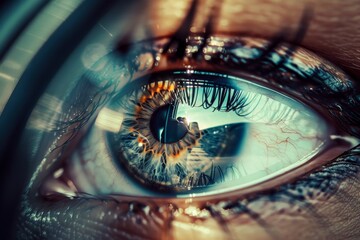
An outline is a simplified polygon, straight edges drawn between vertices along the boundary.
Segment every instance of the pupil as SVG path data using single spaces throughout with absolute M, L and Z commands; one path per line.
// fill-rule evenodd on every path
M 162 106 L 155 110 L 151 117 L 150 122 L 150 130 L 155 139 L 162 143 L 174 143 L 179 141 L 185 136 L 188 131 L 187 127 L 182 120 L 185 118 L 178 118 L 178 121 L 176 118 L 177 105 L 171 104 L 166 105 Z

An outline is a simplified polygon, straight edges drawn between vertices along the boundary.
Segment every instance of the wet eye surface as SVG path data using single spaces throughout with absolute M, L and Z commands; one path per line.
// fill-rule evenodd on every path
M 335 70 L 334 66 L 324 60 L 318 66 L 319 58 L 301 48 L 288 57 L 286 46 L 281 46 L 259 62 L 251 62 L 261 56 L 266 40 L 245 38 L 231 41 L 223 38 L 213 38 L 204 49 L 204 60 L 189 62 L 179 61 L 160 53 L 163 41 L 143 44 L 123 59 L 113 54 L 108 54 L 93 65 L 83 81 L 100 86 L 105 96 L 97 93 L 91 98 L 89 115 L 84 122 L 75 122 L 88 127 L 79 128 L 81 137 L 75 148 L 62 157 L 59 166 L 44 183 L 41 192 L 47 196 L 57 193 L 73 196 L 79 193 L 96 195 L 119 194 L 134 196 L 170 196 L 185 197 L 195 194 L 203 196 L 229 192 L 253 186 L 287 174 L 309 162 L 314 162 L 336 146 L 336 153 L 331 153 L 333 157 L 354 145 L 357 140 L 348 140 L 341 135 L 330 116 L 311 104 L 307 99 L 292 93 L 304 91 L 320 91 L 316 86 L 320 77 L 327 81 L 322 87 L 333 88 L 332 91 L 346 91 L 352 84 L 339 69 L 336 76 L 329 73 L 328 69 Z M 277 91 L 259 84 L 271 86 L 269 79 L 278 83 L 291 83 L 292 90 L 286 89 Z M 201 39 L 194 37 L 188 49 L 189 58 Z M 224 74 L 235 64 L 249 67 L 230 74 Z M 296 89 L 298 82 L 310 77 L 309 86 L 302 83 L 303 89 Z M 216 68 L 211 61 L 221 60 L 221 68 Z M 343 84 L 339 85 L 338 78 L 342 78 Z M 265 79 L 264 74 L 272 76 Z M 63 188 L 56 190 L 60 184 Z M 70 124 L 69 129 L 75 128 Z

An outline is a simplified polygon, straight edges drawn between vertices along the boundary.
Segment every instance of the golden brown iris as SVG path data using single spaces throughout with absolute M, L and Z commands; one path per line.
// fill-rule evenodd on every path
M 172 142 L 161 141 L 156 137 L 149 127 L 155 112 L 161 108 L 167 106 L 172 106 L 176 104 L 176 101 L 181 101 L 179 91 L 182 91 L 181 87 L 177 86 L 175 82 L 167 81 L 159 81 L 157 82 L 151 83 L 143 93 L 135 110 L 135 118 L 136 120 L 134 125 L 130 127 L 129 131 L 137 134 L 137 140 L 142 149 L 143 153 L 151 152 L 153 154 L 157 156 L 163 155 L 165 154 L 168 160 L 176 162 L 178 158 L 180 158 L 190 150 L 192 146 L 196 146 L 201 136 L 198 124 L 196 122 L 192 123 L 187 122 L 186 118 L 178 118 L 176 121 L 186 127 L 186 132 L 178 141 Z M 171 131 L 176 131 L 175 126 L 169 129 Z

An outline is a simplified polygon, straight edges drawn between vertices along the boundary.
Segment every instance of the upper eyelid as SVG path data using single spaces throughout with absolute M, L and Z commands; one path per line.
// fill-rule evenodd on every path
M 334 63 L 339 67 L 346 71 L 346 73 L 351 75 L 356 82 L 360 77 L 360 64 L 356 63 L 355 61 L 351 63 L 347 62 L 347 59 L 355 59 L 345 55 L 349 52 L 347 45 L 346 43 L 338 48 L 343 50 L 335 53 L 333 52 L 326 52 L 317 47 L 313 45 L 311 41 L 306 40 L 306 41 L 301 43 L 299 46 L 303 47 L 312 51 L 320 56 L 325 58 Z M 169 38 L 173 35 L 169 34 L 164 34 L 162 35 L 154 36 L 146 38 L 132 42 L 122 42 L 120 47 L 130 46 L 134 44 L 139 44 L 144 43 L 148 41 L 155 40 L 155 41 L 160 39 Z M 237 32 L 219 31 L 215 30 L 212 35 L 225 36 L 233 36 L 262 37 L 261 35 L 251 33 L 243 32 Z M 285 43 L 291 43 L 291 41 L 285 41 Z M 345 38 L 343 42 L 346 42 Z M 356 52 L 357 51 L 351 51 Z

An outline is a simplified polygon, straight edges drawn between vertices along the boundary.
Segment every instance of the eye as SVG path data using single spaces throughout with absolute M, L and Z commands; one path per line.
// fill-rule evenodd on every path
M 310 22 L 297 20 L 307 3 L 301 1 L 276 4 L 271 1 L 181 1 L 159 1 L 144 6 L 122 1 L 92 3 L 85 1 L 53 35 L 35 57 L 22 79 L 27 85 L 16 100 L 24 111 L 7 104 L 7 113 L 19 112 L 20 118 L 8 125 L 10 129 L 28 123 L 16 156 L 12 153 L 16 145 L 7 142 L 1 149 L 15 161 L 5 161 L 20 167 L 18 174 L 10 174 L 17 180 L 27 168 L 21 163 L 29 163 L 31 176 L 23 195 L 19 214 L 2 214 L 5 220 L 4 229 L 10 229 L 12 215 L 17 219 L 17 238 L 56 239 L 104 239 L 183 239 L 190 238 L 239 239 L 303 239 L 322 238 L 339 239 L 356 236 L 357 214 L 356 189 L 359 170 L 359 146 L 353 148 L 359 141 L 359 96 L 356 75 L 347 75 L 340 68 L 304 48 L 309 48 L 327 58 L 352 73 L 351 68 L 358 67 L 356 48 L 356 28 L 348 27 L 357 21 L 355 7 L 350 4 L 312 2 L 309 6 L 314 17 Z M 60 8 L 69 9 L 69 3 L 56 1 L 51 16 L 63 18 Z M 12 201 L 13 191 L 19 181 L 4 181 L 10 187 L 9 196 L 3 192 L 8 203 Z M 34 109 L 37 96 L 49 81 L 49 86 Z M 0 67 L 16 66 L 20 62 L 16 53 L 15 63 L 5 62 Z M 181 28 L 174 29 L 186 14 Z M 31 84 L 40 78 L 45 85 Z M 14 131 L 3 131 L 18 134 L 23 127 L 19 127 Z M 32 115 L 28 122 L 27 113 L 31 111 Z M 26 34 L 36 38 L 40 35 Z
M 320 162 L 322 156 L 329 156 L 329 150 L 337 146 L 337 152 L 330 152 L 333 157 L 356 144 L 357 140 L 343 137 L 347 134 L 338 131 L 333 120 L 317 106 L 296 92 L 321 90 L 316 83 L 321 77 L 329 81 L 322 87 L 346 89 L 350 83 L 340 70 L 312 53 L 299 48 L 291 56 L 287 54 L 288 46 L 280 46 L 262 59 L 262 52 L 266 51 L 267 42 L 261 39 L 212 37 L 203 50 L 204 59 L 194 61 L 192 50 L 198 47 L 199 37 L 190 38 L 187 50 L 189 60 L 173 60 L 170 53 L 161 53 L 167 40 L 160 40 L 133 46 L 133 50 L 124 57 L 111 53 L 98 60 L 82 80 L 99 86 L 108 98 L 105 104 L 100 93 L 96 94 L 87 108 L 93 109 L 97 106 L 99 110 L 88 110 L 95 116 L 87 118 L 87 122 L 73 121 L 77 125 L 88 125 L 82 129 L 76 148 L 69 151 L 44 183 L 41 192 L 47 196 L 59 194 L 74 196 L 82 193 L 96 195 L 118 194 L 136 196 L 186 196 L 219 194 L 248 188 L 287 175 L 309 163 Z M 274 90 L 269 79 L 276 82 L 277 86 L 285 82 L 293 88 Z M 306 79 L 311 83 L 303 89 L 296 89 L 296 82 Z M 215 60 L 220 60 L 220 68 L 212 65 Z M 328 69 L 336 70 L 337 76 L 329 74 Z M 340 86 L 336 84 L 340 79 L 346 82 Z M 239 67 L 234 71 L 234 63 Z

